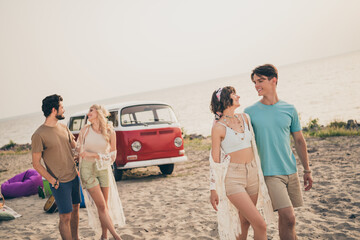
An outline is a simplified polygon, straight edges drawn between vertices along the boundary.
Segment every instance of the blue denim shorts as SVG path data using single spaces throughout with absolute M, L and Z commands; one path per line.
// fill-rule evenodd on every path
M 72 212 L 73 208 L 72 205 L 75 204 L 79 204 L 81 200 L 80 195 L 80 189 L 79 178 L 77 175 L 72 181 L 64 183 L 59 182 L 59 188 L 57 189 L 53 188 L 50 183 L 50 186 L 51 190 L 53 195 L 54 195 L 57 206 L 59 213 L 60 214 L 64 214 Z

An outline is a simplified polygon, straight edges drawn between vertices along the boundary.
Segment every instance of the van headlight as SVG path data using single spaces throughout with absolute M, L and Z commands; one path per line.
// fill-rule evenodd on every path
M 141 143 L 138 141 L 134 141 L 131 145 L 132 150 L 136 152 L 140 151 L 142 146 L 141 147 Z
M 180 137 L 176 137 L 174 141 L 174 145 L 177 147 L 181 147 L 182 145 L 182 139 Z

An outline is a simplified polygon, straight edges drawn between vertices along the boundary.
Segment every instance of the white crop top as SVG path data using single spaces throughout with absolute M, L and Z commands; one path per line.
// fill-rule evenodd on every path
M 108 142 L 105 139 L 103 135 L 94 131 L 91 126 L 89 126 L 89 130 L 86 136 L 85 137 L 84 145 L 83 146 L 85 151 L 86 151 L 94 153 L 100 153 L 104 154 L 109 152 L 110 148 L 110 146 Z
M 246 148 L 250 148 L 251 146 L 251 137 L 252 139 L 251 133 L 247 124 L 243 116 L 243 114 L 241 114 L 244 124 L 244 132 L 242 133 L 236 131 L 232 129 L 225 124 L 219 121 L 220 124 L 226 127 L 226 133 L 225 137 L 221 143 L 221 146 L 224 152 L 227 154 L 241 150 Z

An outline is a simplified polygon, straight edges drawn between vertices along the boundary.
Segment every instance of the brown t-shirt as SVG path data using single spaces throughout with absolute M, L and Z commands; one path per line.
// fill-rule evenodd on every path
M 68 182 L 72 180 L 76 177 L 77 173 L 76 168 L 74 163 L 74 159 L 71 146 L 71 141 L 74 137 L 66 126 L 62 124 L 58 123 L 55 127 L 50 127 L 43 124 L 36 130 L 32 136 L 32 152 L 35 153 L 42 152 L 42 157 L 46 166 L 47 170 L 52 176 L 56 178 L 61 182 Z

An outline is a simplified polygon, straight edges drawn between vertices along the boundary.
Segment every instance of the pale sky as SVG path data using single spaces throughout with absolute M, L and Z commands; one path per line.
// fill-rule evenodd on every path
M 59 1 L 43 0 L 0 0 L 0 119 L 35 112 L 41 110 L 41 101 L 45 96 L 55 93 L 61 94 L 66 100 L 66 105 L 73 105 L 140 92 L 186 84 L 249 72 L 257 65 L 270 62 L 278 66 L 360 50 L 360 0 L 301 0 L 263 1 L 245 0 L 231 1 L 193 0 L 188 1 L 154 0 L 104 1 L 82 0 Z

